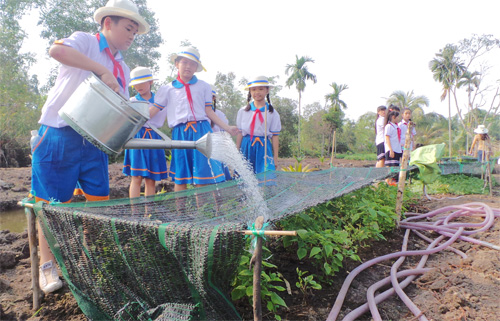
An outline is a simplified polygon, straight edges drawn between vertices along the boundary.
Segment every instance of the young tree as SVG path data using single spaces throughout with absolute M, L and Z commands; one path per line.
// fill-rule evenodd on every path
M 456 46 L 448 44 L 436 54 L 436 57 L 430 61 L 429 66 L 433 74 L 433 78 L 443 85 L 443 92 L 441 96 L 441 102 L 448 96 L 449 118 L 448 122 L 449 150 L 449 157 L 451 157 L 452 151 L 451 118 L 451 102 L 450 91 L 454 90 L 458 81 L 464 72 L 466 67 L 459 59 Z
M 2 98 L 0 105 L 0 153 L 4 156 L 0 160 L 0 166 L 28 166 L 29 143 L 30 131 L 37 128 L 37 121 L 40 114 L 39 107 L 42 103 L 38 91 L 38 81 L 36 76 L 29 78 L 28 71 L 35 60 L 31 53 L 20 53 L 21 46 L 25 38 L 26 34 L 19 25 L 19 21 L 26 12 L 34 5 L 37 1 L 0 1 L 0 94 Z
M 297 136 L 298 150 L 300 154 L 300 139 L 301 105 L 301 100 L 302 92 L 304 92 L 307 80 L 311 80 L 313 83 L 317 83 L 316 75 L 312 74 L 308 69 L 306 65 L 309 62 L 314 63 L 314 60 L 312 58 L 305 56 L 299 58 L 296 54 L 296 60 L 294 64 L 287 64 L 285 71 L 286 75 L 290 74 L 290 77 L 286 81 L 286 86 L 290 88 L 293 84 L 297 90 L 299 95 L 298 106 L 298 134 Z
M 326 114 L 324 115 L 323 120 L 330 126 L 332 133 L 332 138 L 336 138 L 336 132 L 338 128 L 342 128 L 343 122 L 345 115 L 343 110 L 347 109 L 347 105 L 344 101 L 340 99 L 340 94 L 345 90 L 349 88 L 347 85 L 343 84 L 338 85 L 338 84 L 334 82 L 330 85 L 334 92 L 325 96 L 326 101 L 331 103 L 331 106 Z M 336 152 L 336 141 L 332 139 L 332 150 L 333 156 Z
M 224 112 L 230 123 L 231 124 L 236 124 L 236 118 L 238 110 L 243 107 L 246 103 L 246 97 L 244 97 L 241 91 L 237 88 L 235 84 L 236 76 L 233 72 L 229 72 L 227 75 L 217 72 L 216 79 L 214 85 L 216 87 L 217 95 L 217 108 Z

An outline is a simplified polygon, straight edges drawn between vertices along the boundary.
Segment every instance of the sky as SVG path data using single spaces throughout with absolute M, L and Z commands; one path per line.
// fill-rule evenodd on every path
M 448 116 L 448 104 L 440 101 L 442 86 L 433 79 L 429 64 L 439 50 L 449 43 L 457 44 L 462 39 L 471 38 L 473 34 L 490 34 L 500 39 L 500 26 L 498 19 L 500 4 L 497 0 L 431 0 L 412 1 L 402 0 L 352 0 L 348 1 L 328 0 L 257 0 L 246 2 L 231 0 L 200 0 L 182 1 L 148 0 L 148 7 L 156 13 L 164 43 L 160 48 L 162 55 L 158 78 L 163 79 L 169 75 L 167 59 L 169 54 L 178 50 L 181 41 L 188 40 L 199 49 L 202 63 L 208 71 L 196 74 L 201 79 L 213 84 L 217 72 L 225 73 L 234 72 L 238 80 L 243 77 L 249 79 L 259 75 L 278 76 L 278 84 L 285 87 L 279 95 L 298 100 L 298 94 L 295 88 L 286 88 L 286 65 L 295 63 L 296 56 L 308 56 L 315 61 L 307 64 L 309 71 L 317 76 L 317 83 L 308 82 L 302 96 L 302 107 L 315 102 L 324 103 L 324 96 L 332 92 L 330 83 L 345 84 L 349 87 L 339 97 L 347 103 L 346 116 L 354 121 L 365 112 L 376 111 L 377 106 L 386 104 L 386 99 L 396 90 L 427 96 L 431 105 L 424 110 Z M 46 48 L 47 43 L 40 39 L 36 19 L 27 17 L 20 22 L 30 35 L 23 48 Z M 500 49 L 482 59 L 491 67 L 488 81 L 493 83 L 500 78 Z M 44 75 L 50 64 L 45 50 L 36 51 L 39 62 L 32 71 Z

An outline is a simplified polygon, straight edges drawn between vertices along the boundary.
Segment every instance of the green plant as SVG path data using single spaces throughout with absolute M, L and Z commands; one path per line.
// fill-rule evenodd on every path
M 304 296 L 304 299 L 306 299 L 308 295 L 312 290 L 313 289 L 317 290 L 321 290 L 322 286 L 313 279 L 315 275 L 311 275 L 305 276 L 305 275 L 310 272 L 306 271 L 301 271 L 297 266 L 296 270 L 298 278 L 298 280 L 296 283 L 296 287 L 301 291 Z
M 316 170 L 318 169 L 313 168 L 309 168 L 309 164 L 303 167 L 302 168 L 302 164 L 300 162 L 296 162 L 295 165 L 291 165 L 287 167 L 282 167 L 282 171 L 289 172 L 311 172 Z
M 280 222 L 280 227 L 285 230 L 296 230 L 298 235 L 282 238 L 283 245 L 287 248 L 296 248 L 297 257 L 301 260 L 311 260 L 313 264 L 319 268 L 322 273 L 317 277 L 321 282 L 331 283 L 336 272 L 342 268 L 344 259 L 360 260 L 357 254 L 359 247 L 365 246 L 369 240 L 384 239 L 383 232 L 395 229 L 397 216 L 393 207 L 397 189 L 380 183 L 377 187 L 369 186 L 343 196 L 311 208 Z M 406 204 L 412 195 L 409 191 L 405 191 Z
M 322 165 L 323 165 L 325 160 L 325 156 L 320 156 L 319 159 Z
M 305 158 L 305 155 L 296 155 L 298 156 L 294 156 L 294 157 L 296 161 L 296 162 L 300 164 Z
M 276 320 L 281 320 L 281 318 L 278 314 L 280 306 L 287 308 L 286 303 L 277 292 L 282 292 L 286 290 L 282 285 L 276 285 L 280 283 L 285 284 L 287 283 L 282 274 L 277 270 L 277 266 L 268 262 L 264 258 L 262 262 L 261 287 L 261 296 L 262 304 L 266 306 L 267 310 L 271 313 L 273 313 Z M 239 264 L 237 275 L 233 282 L 233 289 L 231 293 L 232 300 L 237 301 L 247 296 L 250 306 L 253 304 L 253 271 L 249 269 L 250 255 L 243 255 Z M 270 257 L 270 251 L 263 245 L 263 256 Z M 246 243 L 248 248 L 250 245 L 250 241 Z

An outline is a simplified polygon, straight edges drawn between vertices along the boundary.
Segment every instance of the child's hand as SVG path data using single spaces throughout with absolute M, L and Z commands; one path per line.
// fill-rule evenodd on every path
M 120 86 L 117 81 L 117 80 L 114 75 L 110 72 L 108 71 L 101 75 L 100 74 L 100 79 L 109 87 L 115 92 L 120 92 Z
M 390 150 L 390 157 L 393 158 L 395 157 L 395 154 L 393 150 Z
M 229 126 L 227 132 L 233 136 L 239 135 L 240 131 L 237 127 L 238 126 Z

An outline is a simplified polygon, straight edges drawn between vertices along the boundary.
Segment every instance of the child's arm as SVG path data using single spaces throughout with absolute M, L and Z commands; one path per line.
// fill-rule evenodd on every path
M 272 140 L 273 156 L 275 165 L 277 165 L 278 156 L 279 148 L 279 135 L 274 135 L 272 136 Z
M 390 152 L 389 156 L 392 158 L 396 157 L 395 156 L 394 152 L 392 148 L 390 140 L 390 136 L 388 135 L 385 136 L 386 142 Z
M 211 120 L 218 126 L 233 136 L 236 136 L 239 132 L 238 128 L 235 126 L 230 126 L 220 119 L 215 113 L 212 109 L 210 105 L 208 108 L 207 106 L 205 110 L 207 117 Z
M 475 135 L 469 151 L 469 154 L 472 155 L 473 153 L 473 149 L 475 145 L 477 142 L 477 135 Z
M 243 136 L 242 136 L 241 132 L 237 134 L 236 141 L 236 146 L 239 151 L 240 149 L 242 140 Z
M 53 44 L 49 50 L 49 55 L 53 58 L 59 62 L 68 66 L 81 69 L 86 70 L 93 72 L 109 87 L 116 92 L 120 92 L 120 87 L 117 80 L 114 76 L 111 71 L 101 64 L 91 59 L 77 50 L 68 46 L 60 44 Z

